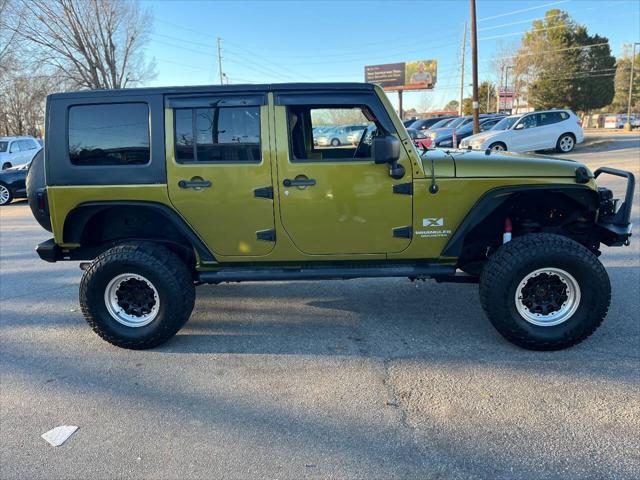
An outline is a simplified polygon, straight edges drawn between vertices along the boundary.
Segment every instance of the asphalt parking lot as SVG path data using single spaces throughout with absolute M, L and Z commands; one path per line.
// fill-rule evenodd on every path
M 0 476 L 5 479 L 104 478 L 385 478 L 640 478 L 640 389 L 640 244 L 637 238 L 629 248 L 605 249 L 602 257 L 613 286 L 612 306 L 606 322 L 591 338 L 570 350 L 549 353 L 524 351 L 502 340 L 483 315 L 475 285 L 412 283 L 405 279 L 357 280 L 340 282 L 256 283 L 199 287 L 196 308 L 190 322 L 168 344 L 150 351 L 121 350 L 102 341 L 84 322 L 77 303 L 77 287 L 81 272 L 75 263 L 46 264 L 35 257 L 34 245 L 50 236 L 32 220 L 25 202 L 17 202 L 0 210 Z M 640 178 L 640 137 L 620 135 L 604 138 L 569 155 L 594 168 L 603 164 L 632 170 Z M 80 428 L 62 447 L 50 447 L 39 436 L 46 431 L 63 423 Z M 634 224 L 639 225 L 639 193 L 635 193 Z M 620 191 L 622 184 L 614 179 L 608 183 Z

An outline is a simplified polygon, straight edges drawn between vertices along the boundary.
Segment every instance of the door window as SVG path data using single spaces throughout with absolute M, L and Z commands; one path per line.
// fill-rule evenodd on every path
M 524 129 L 534 128 L 538 126 L 539 126 L 538 120 L 539 116 L 540 115 L 536 114 L 534 115 L 528 115 L 523 118 L 520 122 L 520 124 L 522 124 Z
M 538 114 L 540 120 L 539 124 L 542 126 L 550 125 L 552 124 L 561 122 L 563 119 L 560 112 L 546 112 Z
M 288 108 L 288 120 L 291 148 L 291 161 L 314 161 L 361 160 L 371 158 L 371 139 L 378 129 L 374 115 L 365 107 L 340 106 L 316 108 L 312 106 L 297 106 Z
M 20 149 L 22 151 L 34 150 L 36 148 L 34 144 L 31 140 L 21 140 L 17 143 L 19 143 Z
M 261 159 L 260 136 L 260 108 L 256 106 L 246 107 L 193 108 L 175 110 L 175 148 L 176 160 L 180 163 L 192 163 L 249 162 L 258 163 Z

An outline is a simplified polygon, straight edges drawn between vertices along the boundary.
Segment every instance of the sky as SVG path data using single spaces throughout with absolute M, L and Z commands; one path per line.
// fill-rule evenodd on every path
M 431 110 L 441 108 L 450 100 L 459 98 L 461 45 L 464 23 L 470 20 L 469 0 L 423 1 L 405 1 L 339 0 L 319 2 L 313 1 L 212 1 L 142 0 L 141 5 L 152 12 L 153 22 L 146 54 L 155 59 L 157 76 L 148 86 L 171 86 L 220 84 L 216 41 L 220 37 L 222 69 L 232 84 L 255 83 L 364 81 L 364 66 L 435 58 L 438 62 L 437 84 L 432 92 L 404 92 L 404 109 Z M 640 0 L 477 0 L 479 80 L 498 81 L 499 73 L 492 68 L 492 61 L 502 49 L 518 42 L 533 20 L 540 19 L 548 9 L 558 8 L 567 12 L 579 23 L 586 26 L 591 34 L 597 33 L 608 38 L 614 55 L 620 54 L 624 44 L 640 41 Z M 471 72 L 470 47 L 467 43 L 465 96 L 470 95 Z M 397 93 L 388 93 L 390 100 L 397 106 Z

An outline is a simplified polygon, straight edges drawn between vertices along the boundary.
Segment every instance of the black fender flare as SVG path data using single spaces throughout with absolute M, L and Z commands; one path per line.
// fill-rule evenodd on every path
M 557 184 L 548 184 L 546 185 L 520 185 L 494 188 L 484 193 L 472 208 L 456 230 L 441 253 L 442 257 L 459 257 L 462 251 L 467 234 L 478 225 L 499 207 L 511 198 L 514 194 L 521 193 L 544 191 L 562 194 L 593 210 L 597 210 L 599 203 L 598 192 L 585 185 Z
M 139 201 L 95 201 L 80 204 L 71 210 L 66 217 L 63 229 L 63 243 L 81 243 L 82 234 L 87 224 L 96 214 L 115 207 L 134 207 L 138 209 L 146 209 L 160 215 L 173 225 L 190 243 L 203 262 L 216 262 L 215 258 L 204 242 L 200 238 L 179 214 L 168 206 L 157 202 Z

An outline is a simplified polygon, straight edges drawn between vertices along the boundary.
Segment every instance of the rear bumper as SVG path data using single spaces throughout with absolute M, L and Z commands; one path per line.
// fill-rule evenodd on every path
M 48 240 L 37 245 L 36 250 L 37 253 L 42 260 L 53 263 L 59 261 L 73 261 L 90 260 L 96 257 L 100 250 L 99 248 L 78 248 L 70 249 L 64 248 L 57 244 L 53 238 Z
M 619 199 L 612 199 L 608 189 L 603 190 L 609 194 L 605 199 L 601 195 L 600 214 L 596 223 L 600 230 L 602 243 L 609 246 L 620 246 L 629 244 L 629 240 L 632 234 L 631 211 L 635 185 L 635 176 L 630 172 L 608 167 L 601 167 L 594 172 L 594 178 L 598 178 L 601 174 L 605 174 L 622 177 L 627 179 L 627 184 L 624 199 L 621 204 Z
M 36 247 L 36 251 L 40 258 L 45 261 L 52 263 L 62 259 L 62 253 L 61 249 L 55 242 L 53 238 L 41 243 Z

